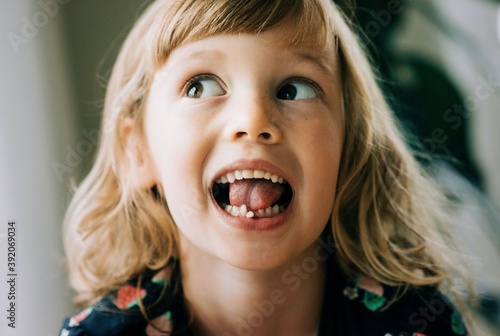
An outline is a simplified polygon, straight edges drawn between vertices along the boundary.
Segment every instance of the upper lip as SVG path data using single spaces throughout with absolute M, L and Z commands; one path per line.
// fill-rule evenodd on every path
M 273 164 L 268 161 L 261 159 L 241 159 L 233 162 L 225 166 L 217 171 L 212 178 L 210 184 L 210 189 L 214 184 L 216 179 L 228 173 L 233 172 L 237 170 L 262 170 L 270 173 L 275 174 L 281 177 L 291 186 L 292 190 L 294 190 L 293 181 L 290 177 L 284 170 Z

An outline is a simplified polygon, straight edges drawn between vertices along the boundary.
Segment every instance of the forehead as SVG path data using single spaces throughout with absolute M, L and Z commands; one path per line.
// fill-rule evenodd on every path
M 171 63 L 172 59 L 180 66 L 184 66 L 192 64 L 212 63 L 216 63 L 238 55 L 245 56 L 245 53 L 253 48 L 258 48 L 262 51 L 256 56 L 265 61 L 265 57 L 272 57 L 273 59 L 281 61 L 285 65 L 288 63 L 311 65 L 325 72 L 333 73 L 337 68 L 337 61 L 338 61 L 336 44 L 332 43 L 316 43 L 309 41 L 302 43 L 291 43 L 294 31 L 291 25 L 281 25 L 257 34 L 220 34 L 199 39 L 193 42 L 184 43 L 172 51 L 165 63 Z

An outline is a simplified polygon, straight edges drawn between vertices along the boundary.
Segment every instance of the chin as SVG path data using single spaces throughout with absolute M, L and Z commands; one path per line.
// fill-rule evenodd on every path
M 286 266 L 296 258 L 298 253 L 296 249 L 290 249 L 282 245 L 286 242 L 270 242 L 266 243 L 258 242 L 237 242 L 233 240 L 233 244 L 227 245 L 225 249 L 216 251 L 216 258 L 233 267 L 241 270 L 250 271 L 265 272 L 280 269 Z

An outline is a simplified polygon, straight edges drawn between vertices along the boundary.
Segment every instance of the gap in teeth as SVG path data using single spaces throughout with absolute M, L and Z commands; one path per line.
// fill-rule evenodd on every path
M 263 179 L 270 180 L 274 183 L 278 183 L 282 184 L 286 182 L 284 179 L 276 174 L 272 174 L 272 173 L 260 170 L 235 170 L 234 172 L 230 172 L 216 179 L 215 183 L 220 183 L 224 184 L 230 182 L 228 183 L 232 183 L 236 180 L 249 179 Z
M 276 204 L 265 209 L 261 209 L 254 211 L 248 211 L 248 207 L 246 205 L 236 206 L 226 204 L 222 207 L 225 211 L 235 217 L 239 217 L 254 218 L 252 217 L 264 218 L 273 217 L 281 213 L 285 210 L 285 207 L 280 205 Z

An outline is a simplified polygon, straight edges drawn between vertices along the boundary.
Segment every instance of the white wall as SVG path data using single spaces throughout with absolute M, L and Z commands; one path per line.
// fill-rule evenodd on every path
M 73 144 L 70 134 L 75 134 L 73 121 L 74 111 L 70 92 L 61 34 L 60 12 L 53 6 L 45 15 L 39 1 L 0 0 L 0 240 L 0 335 L 56 335 L 64 316 L 72 313 L 69 290 L 66 285 L 65 273 L 61 267 L 63 253 L 61 243 L 61 223 L 68 191 L 66 186 L 58 180 L 51 166 L 53 162 L 65 162 L 64 148 Z M 17 317 L 15 330 L 7 326 L 6 311 L 7 307 L 6 264 L 6 244 L 5 237 L 7 220 L 15 219 L 18 225 L 16 262 L 17 274 Z M 9 32 L 26 39 L 15 49 L 9 39 Z M 30 31 L 27 22 L 39 25 Z

